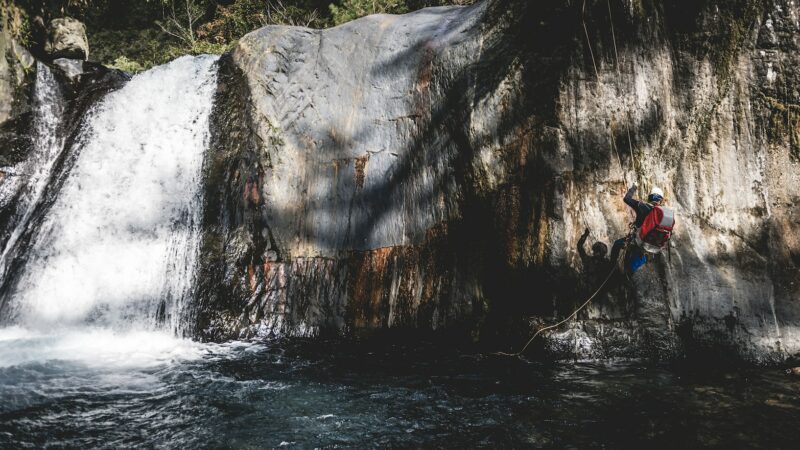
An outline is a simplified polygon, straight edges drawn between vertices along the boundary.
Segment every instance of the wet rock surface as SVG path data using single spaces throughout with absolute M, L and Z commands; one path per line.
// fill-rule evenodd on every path
M 26 142 L 25 136 L 30 112 L 30 100 L 33 80 L 32 76 L 34 61 L 31 55 L 14 41 L 5 30 L 0 30 L 0 147 L 1 151 L 0 158 L 6 161 L 13 161 L 16 157 L 17 149 L 26 147 Z
M 622 279 L 575 320 L 536 346 L 551 353 L 584 357 L 705 355 L 720 352 L 759 362 L 781 360 L 800 352 L 799 260 L 798 159 L 798 6 L 789 1 L 741 1 L 719 3 L 591 2 L 571 6 L 558 2 L 483 2 L 471 7 L 427 9 L 404 16 L 373 16 L 325 31 L 273 26 L 249 34 L 223 61 L 206 173 L 207 191 L 198 324 L 203 336 L 357 334 L 384 329 L 445 330 L 488 343 L 522 343 L 533 327 L 567 316 L 597 288 L 576 247 L 584 228 L 591 228 L 590 244 L 624 236 L 631 217 L 620 199 L 627 184 L 659 185 L 679 215 L 671 256 L 658 256 L 630 280 Z

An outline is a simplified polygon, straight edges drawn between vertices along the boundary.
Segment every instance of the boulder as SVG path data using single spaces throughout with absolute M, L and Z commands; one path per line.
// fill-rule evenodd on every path
M 518 348 L 532 334 L 528 323 L 554 323 L 570 314 L 599 284 L 589 278 L 575 246 L 584 228 L 592 229 L 592 241 L 611 242 L 627 232 L 631 214 L 621 199 L 627 185 L 662 186 L 678 218 L 671 255 L 661 255 L 579 315 L 573 327 L 546 336 L 547 350 L 580 358 L 733 354 L 755 362 L 773 362 L 800 353 L 800 213 L 795 186 L 800 185 L 800 69 L 796 24 L 800 6 L 790 1 L 699 2 L 690 6 L 652 0 L 567 2 L 560 1 L 490 0 L 466 7 L 430 8 L 402 16 L 374 15 L 328 30 L 269 26 L 247 35 L 220 63 L 220 80 L 206 170 L 206 202 L 200 283 L 199 329 L 207 336 L 357 334 L 390 330 L 448 330 Z
M 81 22 L 72 18 L 66 17 L 51 20 L 48 32 L 48 37 L 44 50 L 51 58 L 88 59 L 89 54 L 89 48 L 85 25 Z

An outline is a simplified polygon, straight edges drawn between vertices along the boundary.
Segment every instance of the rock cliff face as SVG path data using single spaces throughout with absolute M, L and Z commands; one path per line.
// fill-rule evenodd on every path
M 14 158 L 7 149 L 18 146 L 26 127 L 25 118 L 30 112 L 30 103 L 32 79 L 31 75 L 34 63 L 33 57 L 23 48 L 11 38 L 4 26 L 0 33 L 0 144 L 4 150 L 4 159 Z
M 205 337 L 220 338 L 244 333 L 308 336 L 331 332 L 350 335 L 385 329 L 448 330 L 485 341 L 518 342 L 534 326 L 568 315 L 603 280 L 607 263 L 580 257 L 576 244 L 585 227 L 591 229 L 590 241 L 610 242 L 625 234 L 631 217 L 620 199 L 627 184 L 662 187 L 679 216 L 671 257 L 658 257 L 629 280 L 621 280 L 561 332 L 549 335 L 544 346 L 552 352 L 589 357 L 654 355 L 662 357 L 721 349 L 754 361 L 780 360 L 800 352 L 800 213 L 796 188 L 800 179 L 800 94 L 797 90 L 800 8 L 792 1 L 519 1 L 485 1 L 470 7 L 433 8 L 402 16 L 372 16 L 326 31 L 271 26 L 247 35 L 221 62 L 212 143 L 206 166 L 206 211 L 200 289 L 199 327 Z

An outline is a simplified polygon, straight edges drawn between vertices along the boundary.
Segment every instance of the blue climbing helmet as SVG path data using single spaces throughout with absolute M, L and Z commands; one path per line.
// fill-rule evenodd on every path
M 648 196 L 648 202 L 651 203 L 656 203 L 662 201 L 664 197 L 664 193 L 661 189 L 657 187 L 653 187 L 651 190 L 650 194 Z

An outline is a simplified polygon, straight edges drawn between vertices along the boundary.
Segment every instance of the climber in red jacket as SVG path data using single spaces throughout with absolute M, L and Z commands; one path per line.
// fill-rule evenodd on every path
M 624 267 L 630 275 L 647 262 L 646 252 L 657 253 L 668 244 L 674 222 L 674 214 L 671 209 L 663 207 L 664 195 L 661 189 L 653 186 L 646 203 L 633 198 L 638 186 L 633 185 L 624 196 L 624 202 L 635 211 L 636 217 L 633 224 L 634 232 L 630 236 L 616 240 L 612 246 L 611 261 L 616 263 L 620 252 L 631 239 L 637 245 L 628 247 L 634 250 L 627 256 Z

